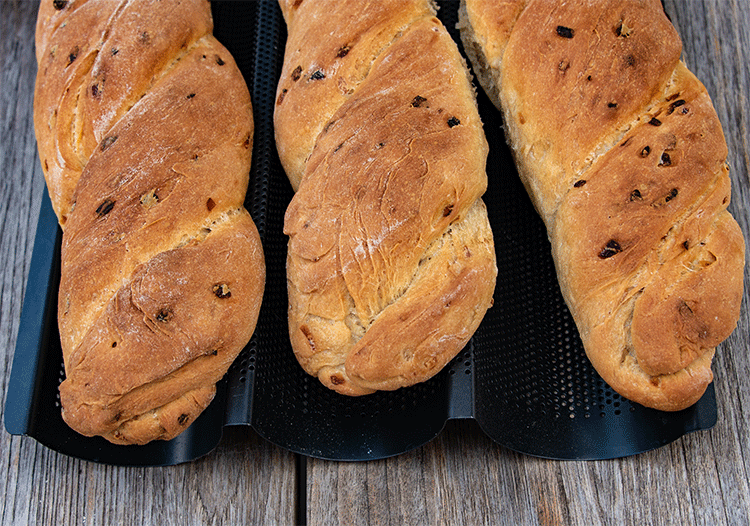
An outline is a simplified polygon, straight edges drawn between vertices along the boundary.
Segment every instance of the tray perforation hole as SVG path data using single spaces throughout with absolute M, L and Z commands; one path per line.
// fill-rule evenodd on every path
M 452 376 L 462 372 L 466 375 L 470 375 L 472 372 L 473 360 L 472 343 L 471 340 L 464 349 L 449 363 L 448 374 Z
M 59 385 L 65 380 L 66 376 L 65 372 L 64 363 L 61 361 L 59 365 L 58 376 L 57 389 L 55 389 L 55 397 L 54 404 L 57 409 L 61 411 L 61 400 L 60 396 Z

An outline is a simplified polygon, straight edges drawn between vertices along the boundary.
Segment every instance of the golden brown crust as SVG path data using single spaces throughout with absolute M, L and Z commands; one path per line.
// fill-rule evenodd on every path
M 286 48 L 296 59 L 285 60 L 275 112 L 279 150 L 304 161 L 301 182 L 295 183 L 295 168 L 290 168 L 290 180 L 299 188 L 285 215 L 285 232 L 290 236 L 287 263 L 290 337 L 294 351 L 305 370 L 339 393 L 358 395 L 412 385 L 432 377 L 466 345 L 491 303 L 496 273 L 494 246 L 485 208 L 480 199 L 486 188 L 485 166 L 487 147 L 468 74 L 457 48 L 427 2 L 396 2 L 366 4 L 380 16 L 378 24 L 361 26 L 348 40 L 327 42 L 334 56 L 342 41 L 350 48 L 316 79 L 291 79 L 298 64 L 294 44 Z M 290 42 L 298 42 L 300 34 L 337 32 L 356 9 L 340 5 L 332 11 L 320 2 L 309 2 L 290 17 L 286 6 Z M 358 69 L 365 73 L 345 94 L 331 98 L 310 98 L 309 82 L 318 82 L 321 94 L 337 87 L 337 72 Z M 293 116 L 304 102 L 307 115 L 324 116 L 298 140 L 284 140 L 298 130 Z M 314 17 L 313 9 L 326 14 L 325 19 Z M 413 19 L 404 27 L 404 12 Z M 308 71 L 310 65 L 302 60 L 301 71 Z
M 35 96 L 35 127 L 44 171 L 53 205 L 63 227 L 72 206 L 72 195 L 83 167 L 110 128 L 201 38 L 210 35 L 213 27 L 208 3 L 195 1 L 184 3 L 174 1 L 156 6 L 149 2 L 94 2 L 68 1 L 63 9 L 54 9 L 54 2 L 45 0 L 41 2 L 37 25 L 37 51 L 39 66 Z
M 156 439 L 166 440 L 177 435 L 190 426 L 195 419 L 214 398 L 216 391 L 216 385 L 207 385 L 184 394 L 154 411 L 143 413 L 125 422 L 114 430 L 103 435 L 109 441 L 120 445 L 139 444 L 144 444 Z
M 315 140 L 333 114 L 352 94 L 367 76 L 373 61 L 399 33 L 419 18 L 434 13 L 430 0 L 408 1 L 360 1 L 350 10 L 337 1 L 311 1 L 281 0 L 280 4 L 287 24 L 295 30 L 289 31 L 285 49 L 284 64 L 278 84 L 275 115 L 275 133 L 280 159 L 295 192 L 304 173 L 306 160 L 314 146 Z M 325 16 L 325 22 L 315 20 L 319 16 Z
M 620 394 L 648 406 L 666 410 L 679 410 L 696 402 L 712 379 L 710 365 L 716 346 L 732 332 L 738 319 L 743 285 L 744 240 L 738 226 L 727 210 L 730 197 L 726 145 L 719 120 L 704 87 L 679 60 L 681 42 L 657 1 L 545 3 L 466 0 L 462 14 L 462 36 L 484 74 L 483 80 L 503 111 L 507 134 L 522 178 L 548 229 L 561 289 L 581 334 L 587 354 L 602 377 Z M 502 10 L 507 16 L 485 17 L 493 10 Z
M 67 2 L 59 11 L 45 0 L 40 8 L 37 38 L 40 62 L 35 99 L 35 120 L 40 154 L 53 204 L 64 230 L 58 315 L 66 378 L 60 387 L 64 421 L 85 435 L 100 435 L 116 443 L 138 443 L 171 438 L 186 428 L 214 397 L 215 385 L 250 339 L 256 323 L 265 280 L 263 255 L 257 230 L 243 206 L 250 168 L 253 126 L 251 104 L 246 85 L 229 52 L 210 34 L 212 23 L 207 2 L 160 2 L 158 10 L 146 0 L 127 2 Z

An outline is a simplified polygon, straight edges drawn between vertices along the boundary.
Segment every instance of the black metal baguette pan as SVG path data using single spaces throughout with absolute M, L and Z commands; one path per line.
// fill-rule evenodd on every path
M 479 89 L 479 107 L 490 147 L 488 162 L 489 187 L 485 197 L 497 247 L 498 278 L 493 305 L 468 347 L 432 380 L 412 387 L 355 398 L 337 395 L 303 372 L 294 357 L 287 336 L 285 255 L 287 239 L 282 232 L 284 212 L 293 192 L 277 158 L 273 130 L 273 107 L 286 34 L 279 8 L 274 0 L 257 2 L 214 2 L 215 35 L 232 53 L 251 89 L 256 129 L 250 187 L 245 204 L 259 228 L 267 261 L 267 287 L 255 335 L 222 381 L 216 399 L 186 432 L 167 442 L 153 442 L 144 446 L 116 446 L 100 438 L 86 438 L 69 429 L 61 418 L 57 387 L 64 376 L 55 309 L 59 275 L 60 230 L 46 194 L 40 214 L 5 409 L 5 427 L 12 434 L 30 436 L 45 446 L 68 456 L 114 465 L 152 466 L 185 463 L 207 454 L 219 444 L 224 426 L 247 426 L 272 443 L 299 454 L 326 459 L 360 461 L 396 456 L 425 444 L 438 435 L 449 419 L 473 419 L 492 440 L 507 448 L 530 455 L 558 459 L 600 459 L 624 457 L 660 447 L 692 431 L 712 428 L 717 417 L 713 384 L 695 406 L 672 414 L 648 409 L 618 396 L 597 374 L 585 356 L 578 334 L 559 290 L 545 230 L 519 180 L 501 130 L 500 114 Z M 440 2 L 439 16 L 456 40 L 457 2 Z

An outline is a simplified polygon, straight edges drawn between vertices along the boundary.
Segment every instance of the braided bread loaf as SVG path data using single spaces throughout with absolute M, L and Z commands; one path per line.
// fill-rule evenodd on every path
M 39 151 L 51 199 L 63 229 L 58 318 L 66 378 L 59 387 L 64 421 L 84 435 L 100 435 L 117 444 L 143 443 L 156 439 L 171 439 L 187 427 L 214 397 L 216 385 L 253 334 L 265 281 L 265 266 L 258 232 L 243 204 L 248 183 L 253 129 L 251 102 L 246 85 L 229 52 L 213 38 L 210 5 L 202 0 L 137 0 L 117 2 L 43 0 L 37 23 L 38 73 L 35 96 L 35 124 Z
M 497 270 L 492 235 L 481 196 L 486 188 L 485 164 L 487 148 L 468 72 L 459 52 L 428 1 L 289 1 L 280 2 L 288 29 L 284 65 L 278 85 L 275 118 L 277 144 L 281 160 L 296 193 L 286 212 L 284 230 L 289 236 L 287 265 L 290 337 L 295 354 L 305 370 L 339 393 L 359 395 L 411 385 L 435 376 L 466 344 L 491 304 Z
M 503 113 L 506 134 L 522 179 L 547 228 L 562 293 L 577 324 L 587 355 L 604 380 L 624 397 L 660 410 L 678 410 L 696 403 L 712 380 L 711 363 L 717 345 L 731 334 L 738 320 L 743 284 L 744 240 L 738 225 L 727 210 L 730 196 L 726 146 L 720 123 L 705 88 L 680 60 L 681 42 L 658 0 L 610 0 L 559 2 L 516 0 L 463 0 L 460 17 L 462 41 L 483 87 Z

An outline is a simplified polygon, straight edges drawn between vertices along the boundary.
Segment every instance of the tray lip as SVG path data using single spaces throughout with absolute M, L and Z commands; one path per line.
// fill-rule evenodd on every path
M 49 314 L 48 305 L 51 292 L 51 282 L 50 277 L 56 264 L 56 247 L 62 234 L 45 184 L 43 191 L 27 281 L 25 290 L 11 370 L 10 378 L 8 384 L 4 412 L 4 425 L 9 434 L 24 435 L 28 433 L 32 414 L 35 380 L 38 373 L 39 360 L 44 338 L 43 328 L 45 319 Z M 39 284 L 43 284 L 43 290 L 36 290 Z
M 620 443 L 615 446 L 608 444 L 600 450 L 607 451 L 607 454 L 594 454 L 597 448 L 581 442 L 576 443 L 570 442 L 564 452 L 558 450 L 553 453 L 543 446 L 539 447 L 523 447 L 504 441 L 487 428 L 486 424 L 482 418 L 473 417 L 482 431 L 495 442 L 512 451 L 540 459 L 564 461 L 591 461 L 619 459 L 654 451 L 674 442 L 689 434 L 701 431 L 707 432 L 715 427 L 718 417 L 714 383 L 708 385 L 703 396 L 692 406 L 673 413 L 656 410 L 632 402 L 633 407 L 641 411 L 663 416 L 661 425 L 669 428 L 669 433 L 642 435 L 637 436 L 634 441 L 629 441 L 624 434 L 614 436 Z M 681 426 L 674 425 L 678 417 L 682 415 Z
M 255 429 L 254 430 L 261 438 L 274 445 L 294 454 L 303 456 L 307 458 L 329 461 L 351 463 L 377 461 L 396 457 L 413 451 L 422 447 L 431 442 L 441 434 L 450 418 L 447 418 L 437 430 L 436 432 L 427 438 L 410 444 L 401 450 L 396 452 L 384 453 L 372 453 L 366 456 L 359 456 L 338 454 L 340 455 L 327 454 L 321 451 L 315 451 L 311 448 L 289 446 L 269 438 L 261 432 Z M 246 426 L 252 428 L 252 424 L 235 424 L 226 424 L 236 427 Z

